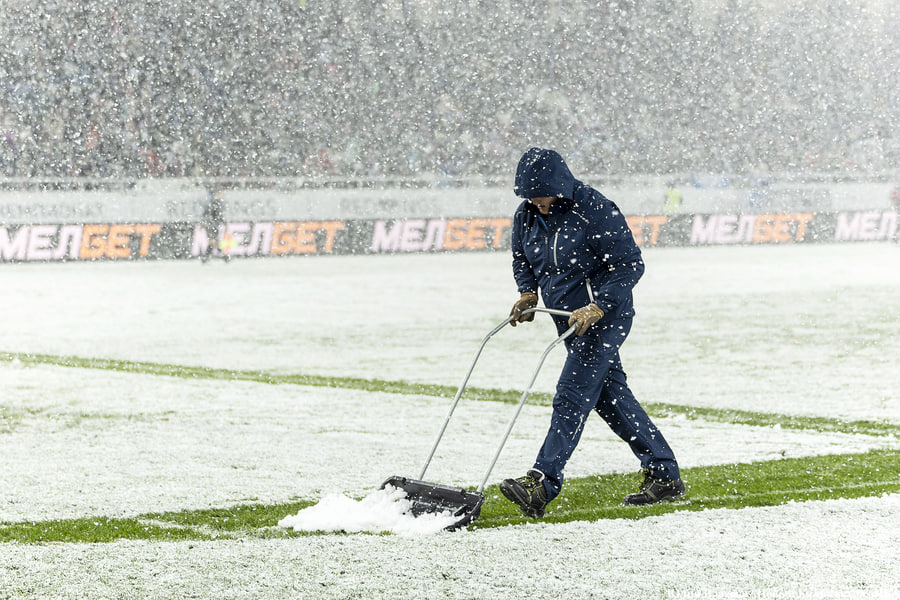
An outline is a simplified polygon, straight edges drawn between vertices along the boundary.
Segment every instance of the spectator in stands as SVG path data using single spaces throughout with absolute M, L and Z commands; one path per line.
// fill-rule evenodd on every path
M 0 174 L 8 176 L 16 174 L 16 166 L 18 151 L 18 146 L 14 132 L 10 129 L 4 127 L 0 132 L 2 139 L 0 139 Z
M 399 20 L 384 3 L 374 3 L 372 17 L 355 22 L 356 3 L 267 3 L 265 10 L 247 12 L 238 0 L 223 0 L 208 11 L 195 14 L 193 2 L 174 0 L 161 12 L 148 2 L 94 3 L 37 0 L 4 3 L 0 26 L 0 107 L 16 136 L 15 160 L 0 146 L 0 169 L 15 178 L 191 176 L 196 172 L 211 176 L 391 175 L 400 176 L 446 173 L 450 178 L 498 174 L 498 166 L 516 158 L 508 152 L 523 140 L 565 131 L 581 140 L 592 173 L 737 172 L 802 164 L 806 151 L 823 171 L 844 167 L 847 149 L 875 122 L 898 122 L 897 103 L 882 108 L 878 98 L 900 84 L 895 54 L 879 49 L 900 47 L 900 12 L 882 11 L 879 27 L 859 26 L 851 6 L 840 6 L 824 21 L 810 19 L 802 2 L 788 12 L 786 24 L 757 23 L 758 9 L 731 6 L 733 20 L 755 24 L 747 31 L 764 31 L 749 54 L 746 38 L 734 35 L 727 19 L 698 32 L 690 2 L 675 10 L 667 4 L 623 3 L 602 8 L 584 0 L 548 16 L 548 24 L 523 41 L 519 34 L 535 19 L 532 10 L 510 11 L 488 4 L 480 11 L 436 10 L 411 2 Z M 564 43 L 565 14 L 577 15 L 591 36 Z M 841 56 L 842 73 L 855 73 L 859 85 L 846 86 L 830 71 L 811 67 Z M 804 69 L 781 59 L 785 43 L 801 44 L 810 57 Z M 88 162 L 82 160 L 92 119 L 100 126 L 101 141 Z M 329 148 L 333 169 L 319 159 L 304 173 L 305 157 L 317 157 L 317 144 Z M 827 120 L 809 106 L 854 106 Z M 743 89 L 746 74 L 763 71 L 768 75 Z M 586 73 L 596 73 L 591 86 L 573 85 Z M 730 75 L 715 67 L 720 63 L 742 66 Z M 824 36 L 835 42 L 824 49 L 810 41 Z M 693 72 L 689 85 L 671 74 Z M 675 34 L 659 38 L 658 22 Z M 708 43 L 716 50 L 717 61 L 707 60 Z M 595 93 L 597 89 L 616 89 L 616 95 Z M 677 38 L 679 51 L 665 50 Z

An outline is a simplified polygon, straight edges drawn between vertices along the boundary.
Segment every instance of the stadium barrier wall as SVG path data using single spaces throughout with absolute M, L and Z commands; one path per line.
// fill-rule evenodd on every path
M 501 251 L 510 249 L 511 216 L 519 202 L 507 189 L 495 188 L 412 189 L 326 189 L 291 191 L 227 190 L 227 224 L 219 236 L 220 251 L 235 257 L 466 251 Z M 0 192 L 0 262 L 166 259 L 190 259 L 207 252 L 207 238 L 199 222 L 207 191 L 194 184 L 158 188 L 117 191 Z M 637 242 L 643 246 L 693 246 L 898 240 L 898 209 L 889 203 L 892 185 L 855 185 L 844 188 L 842 195 L 818 193 L 799 196 L 793 207 L 786 197 L 753 211 L 743 205 L 746 190 L 693 190 L 678 213 L 663 215 L 647 210 L 640 214 L 624 210 Z M 650 192 L 622 188 L 606 193 L 621 206 L 649 205 Z M 835 205 L 865 206 L 865 201 L 881 208 L 836 210 Z M 651 190 L 657 200 L 665 190 Z M 686 210 L 700 207 L 707 211 Z
M 510 248 L 511 217 L 453 218 L 431 218 L 319 220 L 299 221 L 230 221 L 219 235 L 219 252 L 235 257 L 241 257 L 467 251 L 504 251 Z M 898 214 L 891 209 L 832 213 L 789 213 L 628 216 L 627 220 L 638 243 L 643 246 L 695 246 L 896 240 L 898 236 Z M 45 224 L 0 226 L 0 262 L 120 260 L 151 259 L 191 259 L 206 253 L 208 242 L 203 226 L 192 222 L 104 223 L 83 224 Z

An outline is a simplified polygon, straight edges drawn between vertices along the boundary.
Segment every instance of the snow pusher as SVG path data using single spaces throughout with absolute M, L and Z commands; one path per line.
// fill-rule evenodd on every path
M 416 479 L 399 476 L 393 476 L 384 481 L 381 488 L 392 486 L 403 490 L 411 504 L 410 512 L 417 517 L 426 514 L 450 514 L 455 520 L 444 529 L 453 530 L 467 526 L 479 516 L 484 499 L 483 491 L 503 448 L 528 397 L 544 362 L 551 350 L 571 335 L 576 329 L 575 324 L 553 341 L 542 353 L 529 383 L 520 398 L 512 418 L 487 470 L 481 483 L 476 490 L 471 490 L 424 481 L 425 474 L 441 441 L 478 360 L 488 340 L 512 321 L 514 317 L 509 317 L 499 324 L 484 337 L 466 374 L 452 402 L 447 415 L 419 474 Z M 560 310 L 536 307 L 523 311 L 523 314 L 542 312 L 558 316 L 569 317 L 572 312 Z

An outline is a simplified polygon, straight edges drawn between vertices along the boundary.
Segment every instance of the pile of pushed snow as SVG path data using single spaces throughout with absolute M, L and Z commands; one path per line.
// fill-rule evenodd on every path
M 354 500 L 342 494 L 329 494 L 318 503 L 300 511 L 295 515 L 286 517 L 279 522 L 278 526 L 292 529 L 299 532 L 338 532 L 357 533 L 361 532 L 378 533 L 386 532 L 402 535 L 425 535 L 438 533 L 454 523 L 458 519 L 447 512 L 439 514 L 423 514 L 417 517 L 412 514 L 410 501 L 403 490 L 392 486 L 385 486 L 359 501 Z

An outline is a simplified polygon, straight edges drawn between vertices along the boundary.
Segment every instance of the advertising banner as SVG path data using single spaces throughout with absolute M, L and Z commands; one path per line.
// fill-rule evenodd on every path
M 507 251 L 510 247 L 512 217 L 435 218 L 232 221 L 220 228 L 215 251 L 233 257 L 252 257 L 351 254 L 380 254 L 425 252 Z M 637 242 L 643 247 L 779 244 L 898 240 L 900 219 L 894 210 L 868 210 L 818 214 L 810 212 L 750 214 L 645 215 L 626 217 Z M 190 259 L 206 254 L 210 242 L 202 225 L 192 222 L 56 224 L 0 225 L 0 262 Z

